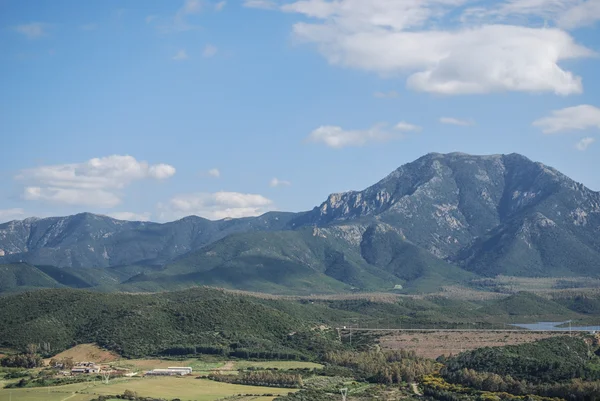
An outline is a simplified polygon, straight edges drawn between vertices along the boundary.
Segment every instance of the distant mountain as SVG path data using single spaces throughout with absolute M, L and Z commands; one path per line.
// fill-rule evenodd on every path
M 55 217 L 40 219 L 32 218 L 0 224 L 0 254 L 4 253 L 5 257 L 0 257 L 0 262 L 24 261 L 32 264 L 51 265 L 62 267 L 104 267 L 134 264 L 160 264 L 236 232 L 257 231 L 282 229 L 294 214 L 290 213 L 272 212 L 256 218 L 230 219 L 212 221 L 195 216 L 187 217 L 177 221 L 163 224 L 144 222 L 121 221 L 105 216 L 86 213 L 65 217 Z
M 396 286 L 415 291 L 435 290 L 444 284 L 464 282 L 477 275 L 492 276 L 499 274 L 527 276 L 600 276 L 600 194 L 590 190 L 552 168 L 517 154 L 484 156 L 432 153 L 399 168 L 378 183 L 364 190 L 331 195 L 318 207 L 304 213 L 268 213 L 260 217 L 211 221 L 193 216 L 165 224 L 119 221 L 103 216 L 84 214 L 62 218 L 30 219 L 0 224 L 0 248 L 5 254 L 0 263 L 23 261 L 31 264 L 69 268 L 103 268 L 107 276 L 98 285 L 110 286 L 112 282 L 120 282 L 120 288 L 154 290 L 202 284 L 259 291 L 296 293 L 359 290 L 390 290 Z
M 477 273 L 487 275 L 505 274 L 541 276 L 559 275 L 600 275 L 600 195 L 551 168 L 517 154 L 485 156 L 474 156 L 458 153 L 446 154 L 430 154 L 401 167 L 375 185 L 364 190 L 331 195 L 321 206 L 291 221 L 292 226 L 311 224 L 322 226 L 342 221 L 351 222 L 357 219 L 370 219 L 382 222 L 394 227 L 405 236 L 407 240 L 437 256 Z

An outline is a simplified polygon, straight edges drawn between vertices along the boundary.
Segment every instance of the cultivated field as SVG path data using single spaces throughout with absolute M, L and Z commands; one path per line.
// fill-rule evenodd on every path
M 277 388 L 237 385 L 196 378 L 197 376 L 209 374 L 218 371 L 224 374 L 237 374 L 239 369 L 255 368 L 259 369 L 276 368 L 282 370 L 297 368 L 319 368 L 323 365 L 308 362 L 292 361 L 263 361 L 221 360 L 209 358 L 205 361 L 197 359 L 169 360 L 161 359 L 139 359 L 135 360 L 119 359 L 119 356 L 91 344 L 83 344 L 70 349 L 56 356 L 56 358 L 71 357 L 76 361 L 88 361 L 109 364 L 114 367 L 126 368 L 139 373 L 137 377 L 112 379 L 107 386 L 98 380 L 62 386 L 15 389 L 4 389 L 5 381 L 0 380 L 0 401 L 88 401 L 100 395 L 120 395 L 126 390 L 134 391 L 143 396 L 163 397 L 168 399 L 177 398 L 184 400 L 211 401 L 240 394 L 248 396 L 236 397 L 236 401 L 271 401 L 276 395 L 285 394 L 295 390 Z M 194 375 L 183 377 L 141 377 L 146 371 L 171 366 L 191 366 L 194 370 Z
M 402 349 L 413 350 L 420 356 L 434 359 L 441 355 L 446 355 L 457 354 L 463 351 L 486 347 L 512 345 L 530 342 L 550 337 L 564 335 L 568 335 L 568 333 L 559 333 L 555 332 L 549 333 L 513 332 L 491 331 L 455 332 L 395 332 L 383 336 L 379 338 L 379 343 L 382 349 Z
M 121 394 L 126 390 L 136 391 L 140 396 L 172 398 L 179 398 L 185 401 L 211 401 L 230 396 L 244 394 L 262 396 L 261 401 L 269 401 L 276 395 L 285 394 L 296 390 L 277 388 L 239 385 L 224 383 L 203 379 L 197 379 L 193 377 L 147 377 L 143 378 L 117 379 L 113 380 L 107 385 L 98 382 L 84 383 L 53 387 L 20 389 L 0 389 L 0 401 L 88 401 L 100 395 L 114 395 Z M 265 396 L 272 393 L 274 396 Z

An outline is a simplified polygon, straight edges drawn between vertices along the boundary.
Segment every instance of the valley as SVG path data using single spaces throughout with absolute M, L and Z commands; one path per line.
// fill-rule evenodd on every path
M 333 195 L 312 211 L 297 213 L 270 213 L 257 217 L 212 221 L 193 216 L 169 223 L 128 222 L 88 213 L 65 217 L 13 221 L 0 225 L 0 350 L 0 400 L 105 401 L 115 399 L 209 401 L 321 401 L 341 398 L 340 390 L 347 389 L 347 401 L 415 399 L 446 401 L 521 400 L 556 401 L 573 392 L 593 401 L 600 382 L 600 342 L 594 328 L 600 326 L 600 236 L 600 195 L 581 186 L 555 170 L 517 155 L 477 156 L 455 154 L 430 154 L 401 167 L 368 189 Z M 553 330 L 527 330 L 520 325 L 540 322 L 563 322 Z M 75 362 L 93 362 L 87 373 L 59 369 Z M 184 376 L 169 370 L 174 366 L 186 367 Z M 107 384 L 104 372 L 113 372 Z

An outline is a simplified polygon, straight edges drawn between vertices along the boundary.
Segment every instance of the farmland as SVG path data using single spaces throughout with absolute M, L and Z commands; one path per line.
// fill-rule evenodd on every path
M 486 347 L 493 347 L 509 345 L 515 345 L 532 342 L 545 338 L 564 335 L 566 333 L 551 332 L 547 333 L 533 332 L 481 331 L 463 332 L 441 331 L 417 332 L 403 332 L 399 331 L 379 337 L 379 343 L 382 349 L 394 350 L 401 349 L 410 350 L 423 357 L 434 359 L 441 355 L 455 355 L 461 352 Z
M 108 385 L 103 384 L 98 381 L 87 383 L 81 383 L 50 388 L 0 389 L 0 401 L 37 401 L 41 400 L 54 401 L 68 400 L 73 401 L 87 401 L 99 395 L 112 395 L 121 394 L 126 390 L 136 391 L 140 396 L 162 397 L 170 399 L 177 397 L 183 400 L 210 401 L 239 394 L 265 395 L 270 394 L 276 395 L 285 394 L 294 390 L 265 387 L 237 385 L 190 377 L 147 377 L 143 378 L 117 379 L 110 381 Z
M 135 371 L 143 372 L 148 370 L 160 368 L 166 368 L 170 366 L 188 366 L 194 368 L 194 374 L 207 374 L 214 371 L 225 372 L 232 372 L 241 369 L 247 369 L 251 368 L 258 369 L 274 369 L 283 370 L 301 368 L 319 368 L 323 366 L 317 363 L 298 361 L 256 361 L 238 360 L 230 361 L 220 360 L 216 358 L 206 358 L 205 360 L 195 359 L 180 359 L 176 360 L 158 359 L 134 359 L 130 360 L 124 359 L 111 363 L 111 366 L 116 367 L 129 369 Z

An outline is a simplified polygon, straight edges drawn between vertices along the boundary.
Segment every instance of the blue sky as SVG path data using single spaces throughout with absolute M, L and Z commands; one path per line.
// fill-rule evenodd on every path
M 518 0 L 496 1 L 445 0 L 169 1 L 59 1 L 0 0 L 0 132 L 3 151 L 0 160 L 0 221 L 89 211 L 126 219 L 172 220 L 192 214 L 214 219 L 255 215 L 271 210 L 301 211 L 319 204 L 329 193 L 368 187 L 399 166 L 430 152 L 505 153 L 517 152 L 550 165 L 595 190 L 600 190 L 600 143 L 594 143 L 600 132 L 600 38 L 598 27 L 600 0 Z

